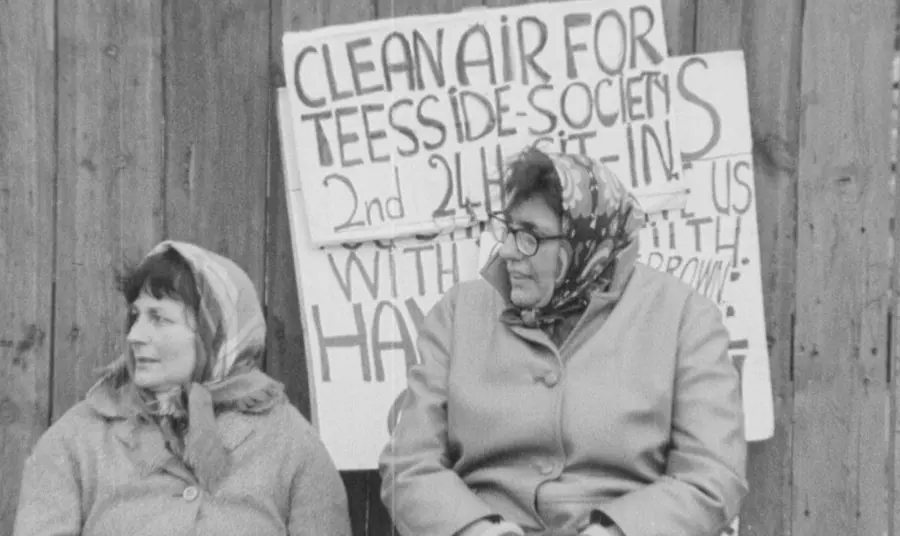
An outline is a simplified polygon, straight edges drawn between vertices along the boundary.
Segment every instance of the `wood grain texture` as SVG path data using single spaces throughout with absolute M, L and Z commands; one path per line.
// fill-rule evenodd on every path
M 166 234 L 168 238 L 190 241 L 230 258 L 248 272 L 262 298 L 264 285 L 265 219 L 268 155 L 268 116 L 271 100 L 268 79 L 270 32 L 269 3 L 252 0 L 225 0 L 211 4 L 197 0 L 179 0 L 165 2 L 163 18 L 165 27 L 166 201 Z
M 79 400 L 96 379 L 95 368 L 116 358 L 123 349 L 124 304 L 115 287 L 114 276 L 126 260 L 137 261 L 162 235 L 161 185 L 162 171 L 161 2 L 136 0 L 124 2 L 91 1 L 58 2 L 58 201 L 54 346 L 53 417 L 57 418 Z
M 0 4 L 0 103 L 0 462 L 0 534 L 11 534 L 18 498 L 23 463 L 37 439 L 49 423 L 54 229 L 53 225 L 55 169 L 54 116 L 56 105 L 54 90 L 55 68 L 54 8 L 52 3 L 6 2 Z
M 796 280 L 795 383 L 793 449 L 793 534 L 877 535 L 886 533 L 889 514 L 886 499 L 891 480 L 885 469 L 889 455 L 885 434 L 889 430 L 887 371 L 887 313 L 890 302 L 890 221 L 894 207 L 889 186 L 890 73 L 895 5 L 891 0 L 824 0 L 808 6 L 803 17 L 798 203 L 797 264 L 803 272 Z
M 791 492 L 793 384 L 792 378 L 793 348 L 793 321 L 795 310 L 797 195 L 797 165 L 800 80 L 801 0 L 757 0 L 746 2 L 743 21 L 750 113 L 754 145 L 754 170 L 765 314 L 774 404 L 775 426 L 774 436 L 767 441 L 749 444 L 748 473 L 750 491 L 742 510 L 740 534 L 746 536 L 762 536 L 790 534 L 792 513 Z
M 290 0 L 272 2 L 270 49 L 270 93 L 268 163 L 268 186 L 266 230 L 266 284 L 265 293 L 267 332 L 266 372 L 283 383 L 289 399 L 307 418 L 311 418 L 309 383 L 305 355 L 305 336 L 302 324 L 290 225 L 288 200 L 286 196 L 277 111 L 276 89 L 285 85 L 283 62 L 282 36 L 285 31 L 315 28 L 321 24 L 321 14 L 316 3 L 310 1 L 303 11 Z
M 697 27 L 697 20 L 698 0 L 662 0 L 662 6 L 669 56 L 686 55 L 693 53 L 695 49 L 694 39 Z
M 483 0 L 375 0 L 376 4 L 376 16 L 379 18 L 393 18 L 411 15 L 422 15 L 440 13 L 452 13 L 457 12 L 465 8 L 484 6 Z
M 743 10 L 748 9 L 753 5 L 754 0 L 715 0 L 707 1 L 699 0 L 697 4 L 696 11 L 694 49 L 696 53 L 714 52 L 728 50 L 741 49 L 744 41 L 743 36 L 743 31 L 746 27 L 742 24 Z
M 303 328 L 291 237 L 288 202 L 286 196 L 276 113 L 273 109 L 271 115 L 269 158 L 269 196 L 267 201 L 266 272 L 266 287 L 265 292 L 267 335 L 265 370 L 271 376 L 284 384 L 287 397 L 307 418 L 311 419 L 310 393 L 306 360 L 305 337 Z
M 892 486 L 887 496 L 888 504 L 892 514 L 889 519 L 888 534 L 895 534 L 900 528 L 900 403 L 900 384 L 897 380 L 900 373 L 900 311 L 900 256 L 900 233 L 896 230 L 900 219 L 900 198 L 897 194 L 898 174 L 900 167 L 900 2 L 898 2 L 894 35 L 894 52 L 892 74 L 893 85 L 891 150 L 892 162 L 891 184 L 894 195 L 894 212 L 892 221 L 893 241 L 893 257 L 892 280 L 893 302 L 891 308 L 891 335 L 888 341 L 890 345 L 889 381 L 891 385 L 891 424 L 887 440 L 892 453 L 887 469 L 892 476 Z

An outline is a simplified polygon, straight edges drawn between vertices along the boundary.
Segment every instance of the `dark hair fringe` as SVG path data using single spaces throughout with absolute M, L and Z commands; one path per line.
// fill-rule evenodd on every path
M 116 276 L 117 287 L 128 304 L 133 304 L 142 291 L 146 290 L 154 297 L 158 299 L 166 297 L 181 301 L 195 312 L 199 311 L 201 298 L 197 288 L 196 279 L 188 262 L 173 247 L 149 256 L 136 265 L 126 265 Z M 127 327 L 130 328 L 133 319 L 129 313 Z

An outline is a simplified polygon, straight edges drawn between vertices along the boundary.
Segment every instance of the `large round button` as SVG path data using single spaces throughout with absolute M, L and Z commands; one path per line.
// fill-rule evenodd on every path
M 192 501 L 196 499 L 199 495 L 199 491 L 195 486 L 191 486 L 184 489 L 182 496 L 187 501 Z
M 556 385 L 559 380 L 559 375 L 555 372 L 550 372 L 545 375 L 543 381 L 547 386 L 552 387 Z

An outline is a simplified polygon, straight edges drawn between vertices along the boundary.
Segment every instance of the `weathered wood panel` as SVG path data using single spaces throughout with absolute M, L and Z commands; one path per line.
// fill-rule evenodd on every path
M 669 55 L 686 55 L 694 52 L 694 39 L 697 25 L 697 0 L 663 0 L 662 7 Z
M 178 0 L 164 3 L 165 44 L 166 184 L 165 229 L 167 238 L 191 241 L 231 258 L 247 271 L 262 296 L 265 254 L 265 217 L 267 174 L 268 117 L 270 102 L 268 78 L 270 36 L 269 3 L 252 0 L 222 0 L 213 4 L 197 0 Z
M 889 513 L 886 499 L 890 480 L 886 468 L 888 453 L 887 325 L 890 268 L 889 221 L 894 208 L 889 185 L 890 73 L 895 6 L 891 0 L 826 0 L 806 5 L 802 28 L 801 94 L 798 202 L 797 266 L 803 268 L 796 279 L 796 321 L 794 359 L 793 502 L 792 533 L 799 535 L 834 534 L 867 536 L 886 533 Z
M 891 142 L 892 170 L 891 183 L 894 196 L 894 213 L 892 222 L 893 242 L 892 252 L 893 256 L 892 278 L 893 301 L 891 308 L 891 330 L 888 342 L 890 346 L 889 380 L 892 389 L 890 406 L 892 419 L 887 438 L 889 447 L 892 451 L 891 459 L 886 469 L 892 476 L 891 488 L 887 496 L 888 506 L 892 513 L 889 522 L 889 534 L 895 534 L 900 528 L 900 409 L 897 404 L 900 399 L 900 382 L 896 381 L 900 373 L 900 339 L 897 335 L 900 331 L 900 296 L 898 292 L 900 285 L 900 235 L 897 231 L 898 219 L 900 219 L 900 196 L 897 195 L 898 175 L 897 171 L 900 166 L 900 3 L 898 3 L 898 12 L 895 19 L 893 68 L 892 69 L 892 123 Z
M 282 37 L 284 31 L 316 28 L 322 24 L 320 5 L 315 2 L 296 2 L 292 0 L 273 1 L 272 16 L 270 72 L 271 94 L 269 125 L 269 156 L 267 213 L 266 288 L 265 294 L 267 323 L 267 347 L 266 372 L 284 383 L 289 399 L 306 417 L 310 418 L 310 395 L 308 385 L 308 373 L 305 357 L 305 336 L 302 325 L 291 238 L 288 201 L 285 190 L 275 93 L 276 88 L 286 85 L 283 64 Z
M 125 306 L 115 287 L 114 275 L 126 259 L 135 261 L 161 237 L 162 88 L 161 83 L 161 1 L 110 2 L 95 0 L 58 3 L 58 180 L 58 218 L 56 224 L 56 286 L 54 343 L 53 418 L 57 418 L 79 400 L 96 379 L 95 369 L 117 357 L 122 351 Z
M 777 0 L 698 3 L 695 50 L 702 52 L 736 49 L 744 49 L 748 73 L 748 90 L 755 149 L 754 169 L 757 195 L 757 212 L 760 235 L 761 265 L 765 274 L 763 285 L 774 397 L 780 411 L 790 408 L 793 390 L 791 370 L 793 296 L 796 205 L 797 92 L 799 87 L 800 39 L 800 3 Z M 741 534 L 786 534 L 790 525 L 791 498 L 788 475 L 791 461 L 791 419 L 783 413 L 776 415 L 776 431 L 773 439 L 749 445 L 748 472 L 750 491 L 742 511 Z
M 18 497 L 22 465 L 32 446 L 49 423 L 53 277 L 55 152 L 54 131 L 55 96 L 54 91 L 55 63 L 54 9 L 50 3 L 6 2 L 0 5 L 0 92 L 0 462 L 0 534 L 10 534 Z
M 481 7 L 485 4 L 480 0 L 375 0 L 376 4 L 376 16 L 379 18 L 390 18 L 401 17 L 411 15 L 422 15 L 440 13 L 454 13 L 466 8 Z
M 748 472 L 750 491 L 742 510 L 740 533 L 746 536 L 762 536 L 791 534 L 791 484 L 793 385 L 792 376 L 793 350 L 794 287 L 796 275 L 797 168 L 800 62 L 801 0 L 746 0 L 743 21 L 750 112 L 754 144 L 754 167 L 766 324 L 775 413 L 775 429 L 773 439 L 749 445 Z
M 732 0 L 730 1 L 698 2 L 695 14 L 695 28 L 694 49 L 696 53 L 703 53 L 727 50 L 742 49 L 742 32 L 745 28 L 742 24 L 742 12 L 745 7 L 750 7 L 754 0 Z

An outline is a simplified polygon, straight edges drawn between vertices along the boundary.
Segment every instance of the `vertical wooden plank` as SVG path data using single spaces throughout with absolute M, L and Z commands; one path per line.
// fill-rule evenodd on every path
M 694 40 L 697 27 L 697 20 L 698 0 L 662 0 L 662 7 L 669 55 L 687 55 L 694 52 Z
M 889 184 L 890 76 L 895 5 L 893 0 L 824 0 L 809 6 L 804 13 L 802 39 L 797 265 L 803 275 L 797 278 L 793 457 L 793 534 L 877 535 L 886 533 L 889 513 L 886 499 L 890 480 L 885 469 L 888 457 L 887 319 L 890 275 L 889 220 L 894 208 Z
M 698 3 L 697 15 L 696 51 L 703 52 L 737 49 L 744 49 L 747 64 L 750 113 L 755 143 L 755 175 L 764 295 L 776 418 L 775 436 L 767 441 L 749 446 L 748 464 L 749 494 L 742 508 L 741 534 L 789 534 L 791 518 L 791 483 L 788 477 L 791 467 L 791 419 L 793 386 L 791 382 L 791 367 L 796 205 L 797 107 L 799 103 L 799 86 L 801 5 L 799 1 L 764 0 L 760 1 Z
M 273 117 L 269 127 L 272 138 L 269 148 L 269 168 L 268 274 L 266 294 L 269 325 L 267 371 L 285 384 L 292 402 L 309 416 L 309 393 L 304 341 L 288 217 L 288 202 L 284 194 L 284 181 L 277 135 L 277 125 Z M 352 23 L 372 19 L 375 15 L 374 0 L 340 0 L 334 3 L 327 0 L 273 0 L 272 33 L 272 63 L 271 68 L 276 86 L 284 86 L 282 36 L 285 31 L 308 30 L 328 25 Z M 345 472 L 341 475 L 348 494 L 352 529 L 355 536 L 392 534 L 391 522 L 385 519 L 384 509 L 378 496 L 377 474 L 373 472 Z
M 376 0 L 376 14 L 378 18 L 393 18 L 411 15 L 423 15 L 439 13 L 454 13 L 466 8 L 484 6 L 483 0 Z
M 742 11 L 752 6 L 753 0 L 731 0 L 727 1 L 698 2 L 696 11 L 695 52 L 702 53 L 738 49 L 742 48 Z
M 794 287 L 796 276 L 797 162 L 800 89 L 800 44 L 802 17 L 802 0 L 757 0 L 745 2 L 743 25 L 751 123 L 754 141 L 754 170 L 765 310 L 775 414 L 775 432 L 771 439 L 749 445 L 748 472 L 750 491 L 742 509 L 740 534 L 748 536 L 790 535 L 792 510 L 791 496 L 793 385 L 792 378 L 793 349 Z
M 0 305 L 0 385 L 0 483 L 0 534 L 11 534 L 17 503 L 24 460 L 49 421 L 53 269 L 55 157 L 54 119 L 55 107 L 55 8 L 51 2 L 5 2 L 0 5 L 0 103 Z
M 270 94 L 268 79 L 270 24 L 269 2 L 253 0 L 223 0 L 213 4 L 196 0 L 166 0 L 163 11 L 165 34 L 166 195 L 166 235 L 170 238 L 190 241 L 229 257 L 247 271 L 262 297 L 265 259 L 265 221 L 268 121 Z
M 267 347 L 265 369 L 268 374 L 285 385 L 285 391 L 290 401 L 309 419 L 311 414 L 308 374 L 305 357 L 305 341 L 294 266 L 288 209 L 282 165 L 282 155 L 279 141 L 275 95 L 273 94 L 270 114 L 268 187 L 269 191 L 266 208 L 266 283 L 265 294 L 267 333 Z M 282 76 L 280 86 L 285 84 Z
M 160 2 L 136 0 L 119 2 L 89 1 L 58 2 L 58 150 L 57 290 L 54 338 L 53 417 L 58 417 L 74 404 L 95 381 L 95 368 L 116 358 L 122 350 L 125 307 L 115 288 L 114 273 L 127 260 L 137 260 L 161 237 L 162 161 L 161 15 Z
M 900 219 L 900 196 L 896 195 L 898 180 L 898 169 L 900 169 L 900 2 L 898 2 L 894 35 L 894 55 L 892 59 L 892 95 L 891 134 L 892 170 L 890 182 L 894 196 L 894 211 L 891 229 L 893 233 L 893 249 L 892 278 L 893 302 L 891 306 L 891 335 L 888 341 L 890 345 L 889 382 L 891 386 L 891 425 L 889 430 L 890 462 L 887 468 L 892 477 L 891 488 L 888 494 L 888 506 L 893 513 L 889 519 L 888 534 L 895 534 L 900 524 L 900 384 L 897 380 L 900 369 L 900 315 L 900 296 L 898 292 L 900 285 L 900 236 L 896 227 Z

